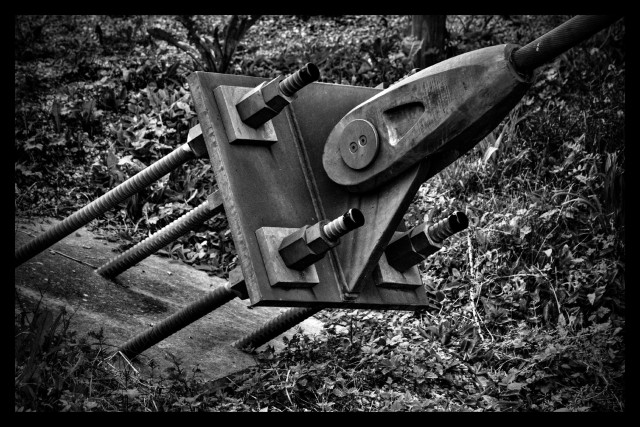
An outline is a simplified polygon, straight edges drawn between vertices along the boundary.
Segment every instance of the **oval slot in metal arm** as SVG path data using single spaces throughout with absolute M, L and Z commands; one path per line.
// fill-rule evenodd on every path
M 530 85 L 531 79 L 516 72 L 509 61 L 509 56 L 516 45 L 500 45 L 465 53 L 427 68 L 397 83 L 354 108 L 341 119 L 328 136 L 323 153 L 323 166 L 330 179 L 353 192 L 365 192 L 375 189 L 436 152 L 456 150 L 462 155 L 493 130 L 522 97 Z M 369 123 L 375 130 L 377 144 L 374 155 L 356 157 L 353 149 L 357 148 L 356 154 L 365 147 L 353 145 L 354 139 L 353 130 L 357 123 Z

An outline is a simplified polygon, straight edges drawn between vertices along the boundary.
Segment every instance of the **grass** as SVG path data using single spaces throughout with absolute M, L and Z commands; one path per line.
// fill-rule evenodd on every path
M 213 383 L 205 382 L 197 369 L 169 356 L 172 368 L 147 376 L 113 353 L 113 343 L 105 343 L 100 330 L 81 338 L 69 329 L 69 313 L 51 311 L 43 302 L 28 307 L 17 304 L 15 323 L 15 411 L 625 411 L 625 275 L 624 164 L 625 92 L 624 23 L 619 22 L 541 69 L 530 91 L 502 123 L 470 152 L 423 185 L 404 218 L 408 226 L 464 209 L 471 221 L 468 230 L 452 237 L 444 248 L 419 266 L 432 307 L 416 313 L 362 310 L 324 310 L 315 316 L 325 323 L 324 333 L 311 337 L 298 332 L 277 356 L 270 348 L 258 354 L 259 366 Z M 131 48 L 127 67 L 138 70 L 127 84 L 95 62 L 77 59 L 71 74 L 58 65 L 55 76 L 35 82 L 31 59 L 17 62 L 17 87 L 30 97 L 48 99 L 44 104 L 23 101 L 16 111 L 16 214 L 66 214 L 91 198 L 119 177 L 100 156 L 108 149 L 120 160 L 149 162 L 188 130 L 189 112 L 179 115 L 164 102 L 150 102 L 148 81 L 185 77 L 140 56 L 141 51 L 155 52 L 156 60 L 181 57 L 170 49 L 149 46 L 144 49 Z M 269 44 L 237 61 L 238 73 L 250 68 L 254 74 L 267 76 L 287 65 L 287 57 L 323 60 L 323 75 L 329 82 L 374 85 L 385 76 L 399 77 L 412 67 L 375 58 L 372 75 L 360 74 L 354 60 L 371 49 L 359 50 L 359 43 L 374 45 L 375 34 L 364 29 L 382 25 L 377 17 L 309 18 L 285 17 L 251 29 L 245 45 L 275 25 L 283 26 L 281 42 L 288 53 Z M 212 180 L 205 161 L 173 175 L 144 196 L 146 221 L 129 215 L 125 206 L 97 224 L 129 234 L 124 247 L 182 212 L 189 196 L 195 207 L 209 191 L 202 183 Z M 559 23 L 519 16 L 532 26 L 514 24 L 499 18 L 450 17 L 454 47 L 468 50 L 505 41 L 526 42 Z M 101 120 L 91 118 L 94 110 L 82 109 L 90 90 L 64 97 L 69 112 L 61 113 L 61 123 L 46 120 L 50 91 L 87 77 L 81 73 L 109 76 L 116 88 L 127 87 L 126 103 L 112 112 L 103 107 Z M 224 218 L 217 218 L 207 230 L 197 230 L 174 244 L 192 263 L 222 277 L 234 261 Z M 151 127 L 142 117 L 162 117 L 163 126 L 174 121 L 172 136 L 148 150 L 134 132 Z M 489 25 L 493 39 L 471 39 L 461 30 Z M 403 34 L 389 36 L 388 55 L 399 54 Z M 65 145 L 48 136 L 55 128 L 70 141 Z M 165 96 L 185 96 L 176 85 L 170 90 L 165 80 Z M 339 48 L 338 38 L 348 36 L 352 28 L 355 39 Z M 61 158 L 57 169 L 43 166 Z M 138 128 L 121 117 L 136 117 Z M 392 17 L 391 23 L 401 24 L 403 17 Z M 300 36 L 303 32 L 309 36 L 309 47 Z

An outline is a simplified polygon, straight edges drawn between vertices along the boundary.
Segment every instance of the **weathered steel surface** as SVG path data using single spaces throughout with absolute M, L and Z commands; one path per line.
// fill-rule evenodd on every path
M 531 71 L 547 62 L 603 29 L 622 18 L 622 16 L 616 15 L 578 15 L 536 39 L 514 52 L 512 56 L 512 61 L 517 71 L 522 73 Z
M 322 165 L 322 152 L 327 136 L 333 127 L 348 111 L 380 91 L 376 89 L 319 83 L 312 83 L 299 93 L 295 102 L 272 120 L 278 141 L 269 146 L 231 145 L 213 93 L 218 86 L 255 87 L 266 79 L 201 72 L 195 72 L 189 78 L 190 87 L 217 181 L 223 196 L 225 208 L 252 304 L 259 305 L 414 309 L 426 305 L 426 296 L 423 289 L 387 289 L 375 286 L 371 274 L 427 171 L 426 166 L 417 166 L 375 193 L 355 195 L 328 179 Z M 366 224 L 342 237 L 341 243 L 315 264 L 320 283 L 310 288 L 283 289 L 271 286 L 255 232 L 261 227 L 277 227 L 296 228 L 317 223 L 321 219 L 335 218 L 352 208 L 359 208 L 366 220 Z
M 369 121 L 357 119 L 350 122 L 343 131 L 342 138 L 339 145 L 339 149 L 342 160 L 352 169 L 357 170 L 363 169 L 370 165 L 374 160 L 378 152 L 379 144 L 379 139 L 375 128 Z
M 427 304 L 423 289 L 407 290 L 386 289 L 375 286 L 372 274 L 385 247 L 400 223 L 417 190 L 429 172 L 429 164 L 420 164 L 410 169 L 393 181 L 379 188 L 374 192 L 355 194 L 330 179 L 324 170 L 322 163 L 322 155 L 327 138 L 333 127 L 349 110 L 382 91 L 378 89 L 317 83 L 309 86 L 306 92 L 313 96 L 313 102 L 295 102 L 291 106 L 303 145 L 305 159 L 309 159 L 308 174 L 318 195 L 318 210 L 324 218 L 336 216 L 350 208 L 359 208 L 365 219 L 365 225 L 344 236 L 340 244 L 329 254 L 340 273 L 343 292 L 353 295 L 356 306 L 376 308 L 414 308 Z M 384 306 L 380 301 L 385 301 L 390 305 Z
M 462 147 L 472 147 L 497 125 L 516 104 L 530 86 L 531 80 L 524 78 L 514 71 L 509 62 L 509 54 L 516 45 L 499 45 L 469 52 L 431 66 L 401 81 L 363 103 L 343 117 L 331 132 L 323 153 L 324 168 L 332 180 L 357 192 L 374 190 L 439 150 Z M 372 123 L 380 139 L 379 152 L 373 162 L 365 169 L 354 168 L 344 162 L 339 149 L 350 141 L 349 128 L 355 120 L 365 120 Z
M 242 122 L 252 128 L 256 129 L 277 115 L 279 112 L 266 105 L 261 88 L 262 89 L 266 83 L 263 83 L 259 86 L 250 90 L 245 94 L 236 102 L 228 105 L 230 109 L 235 107 Z

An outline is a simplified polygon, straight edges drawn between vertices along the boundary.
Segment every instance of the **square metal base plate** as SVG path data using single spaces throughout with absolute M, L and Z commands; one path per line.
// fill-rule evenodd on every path
M 253 128 L 245 124 L 241 119 L 235 106 L 242 97 L 252 89 L 247 88 L 230 86 L 219 86 L 214 89 L 214 94 L 217 106 L 224 125 L 229 144 L 238 144 L 269 145 L 278 141 L 273 124 L 271 119 L 258 128 Z
M 385 288 L 402 289 L 412 289 L 423 285 L 418 268 L 414 266 L 403 272 L 398 271 L 389 265 L 385 254 L 383 253 L 378 264 L 374 270 L 373 275 L 373 280 L 376 285 L 377 286 Z
M 311 265 L 305 269 L 300 271 L 288 268 L 285 264 L 280 255 L 278 250 L 283 239 L 298 229 L 294 228 L 262 227 L 256 231 L 259 246 L 267 272 L 268 279 L 271 286 L 288 288 L 303 287 L 311 287 L 318 284 L 319 280 L 315 265 Z
M 278 140 L 268 145 L 258 140 L 269 135 L 251 135 L 229 132 L 229 105 L 234 105 L 235 99 L 268 79 L 244 76 L 203 72 L 194 72 L 187 78 L 217 183 L 223 198 L 225 210 L 252 306 L 334 307 L 414 310 L 427 306 L 426 293 L 422 287 L 392 288 L 377 286 L 372 277 L 380 256 L 405 212 L 420 184 L 414 172 L 409 172 L 373 194 L 353 194 L 329 179 L 322 165 L 324 143 L 335 124 L 354 107 L 379 93 L 381 89 L 322 83 L 311 83 L 298 92 L 296 100 L 270 120 Z M 292 280 L 299 286 L 283 285 L 288 282 L 274 275 L 273 265 L 264 257 L 256 230 L 269 227 L 294 229 L 326 219 L 331 220 L 343 214 L 350 208 L 359 208 L 365 216 L 366 224 L 342 237 L 341 243 L 314 264 L 318 283 L 312 286 L 302 286 L 309 278 Z M 250 138 L 259 143 L 249 143 Z

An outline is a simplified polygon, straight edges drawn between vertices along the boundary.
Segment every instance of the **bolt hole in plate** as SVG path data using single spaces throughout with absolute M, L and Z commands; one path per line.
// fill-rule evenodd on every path
M 341 136 L 341 142 L 339 147 L 342 159 L 351 168 L 357 170 L 365 168 L 372 163 L 377 154 L 379 146 L 379 141 L 377 131 L 369 121 L 361 119 L 356 119 L 347 124 Z

